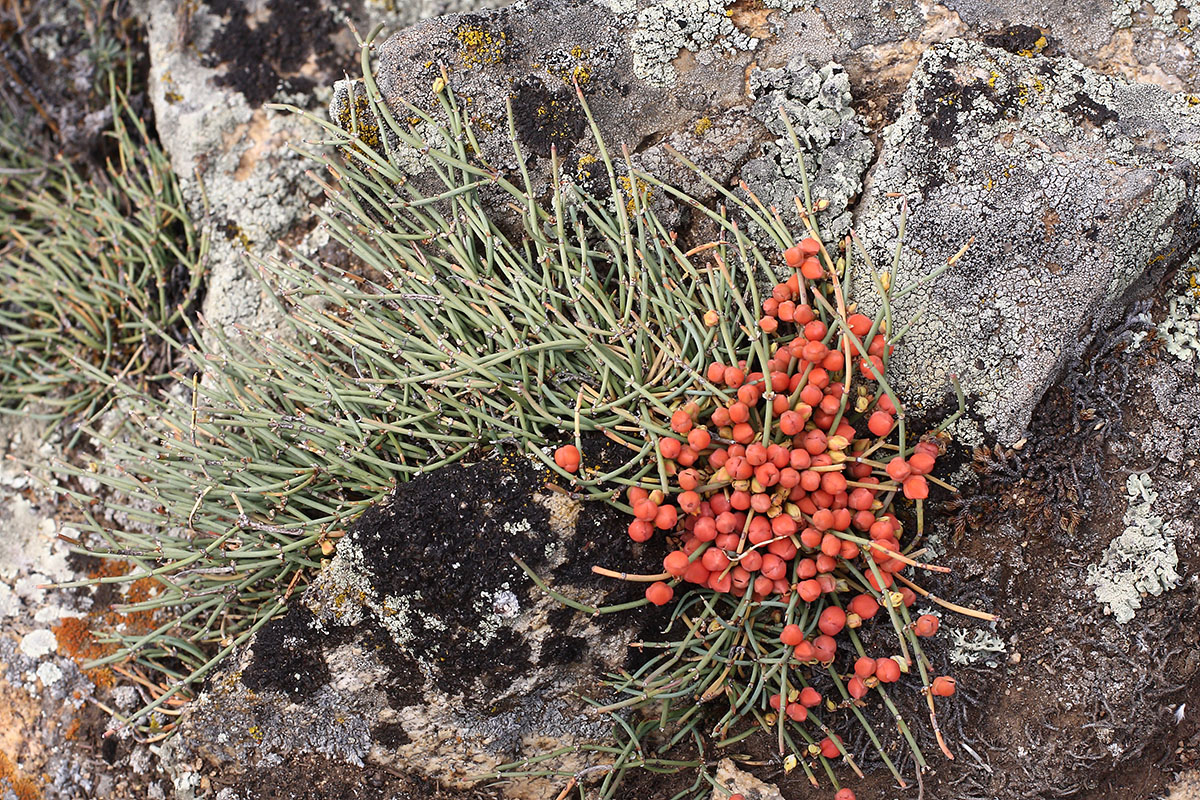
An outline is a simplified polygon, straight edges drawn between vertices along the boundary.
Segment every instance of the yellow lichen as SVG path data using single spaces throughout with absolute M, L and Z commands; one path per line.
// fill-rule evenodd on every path
M 695 135 L 700 136 L 704 134 L 712 128 L 713 122 L 710 117 L 705 116 L 698 120 L 694 128 Z
M 373 149 L 378 148 L 381 143 L 380 129 L 371 110 L 367 98 L 364 93 L 352 91 L 352 100 L 339 106 L 336 121 L 341 128 L 351 134 L 356 136 L 362 144 Z
M 635 213 L 636 208 L 645 207 L 653 194 L 653 189 L 647 182 L 640 179 L 636 181 L 636 197 L 634 193 L 635 185 L 627 176 L 619 176 L 618 181 L 622 194 L 625 198 L 625 206 L 627 213 L 631 215 Z
M 504 59 L 507 47 L 506 33 L 493 34 L 480 28 L 464 27 L 458 30 L 456 34 L 460 45 L 460 58 L 465 66 L 471 67 L 498 63 Z

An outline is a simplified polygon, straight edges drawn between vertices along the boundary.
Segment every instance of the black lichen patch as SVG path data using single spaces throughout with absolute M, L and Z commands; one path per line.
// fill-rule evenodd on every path
M 953 147 L 964 118 L 978 125 L 1015 115 L 1023 103 L 1023 89 L 1019 86 L 1008 92 L 997 92 L 990 83 L 981 81 L 960 83 L 954 74 L 955 61 L 949 60 L 940 71 L 932 74 L 920 100 L 919 107 L 924 116 L 924 122 L 936 144 L 944 148 Z M 944 179 L 940 176 L 932 176 L 937 184 Z
M 284 615 L 263 628 L 255 639 L 251 663 L 243 674 L 243 683 L 250 689 L 257 692 L 271 689 L 285 692 L 293 701 L 300 701 L 312 696 L 318 689 L 331 681 L 331 675 L 321 651 L 321 646 L 328 646 L 332 642 L 314 642 L 313 614 L 305 607 L 293 607 Z
M 1096 101 L 1082 92 L 1077 92 L 1074 102 L 1063 108 L 1064 112 L 1073 116 L 1079 121 L 1085 120 L 1097 127 L 1102 127 L 1106 122 L 1119 120 L 1119 114 L 1112 109 Z
M 543 157 L 548 157 L 553 146 L 560 156 L 566 156 L 581 136 L 586 126 L 586 117 L 573 91 L 565 87 L 549 89 L 538 76 L 530 75 L 516 83 L 512 100 L 515 125 L 520 142 L 534 154 Z
M 312 79 L 299 75 L 300 70 L 315 55 L 319 62 L 334 57 L 331 36 L 340 28 L 329 11 L 319 0 L 267 0 L 265 19 L 255 19 L 243 0 L 210 0 L 209 9 L 226 20 L 213 36 L 205 61 L 205 66 L 216 67 L 225 64 L 225 71 L 215 79 L 218 85 L 231 87 L 242 93 L 248 104 L 256 108 L 269 100 L 278 92 L 310 93 L 314 86 Z
M 401 723 L 396 722 L 378 724 L 371 730 L 371 738 L 374 743 L 389 749 L 394 750 L 412 742 L 411 738 Z
M 587 641 L 582 637 L 558 633 L 551 633 L 545 640 L 542 647 L 539 660 L 545 665 L 571 664 L 580 662 L 586 653 L 587 647 Z
M 511 558 L 515 554 L 535 570 L 544 565 L 547 547 L 553 540 L 546 508 L 533 499 L 543 482 L 525 457 L 494 457 L 471 466 L 453 465 L 400 486 L 387 503 L 368 509 L 353 531 L 350 539 L 368 555 L 366 570 L 379 597 L 393 596 L 407 601 L 406 625 L 422 660 L 434 666 L 434 680 L 444 692 L 475 694 L 480 680 L 489 691 L 504 686 L 529 667 L 529 647 L 504 625 L 504 601 L 496 596 L 509 591 L 523 604 L 531 581 Z M 481 630 L 485 622 L 494 628 L 488 636 Z
M 984 44 L 1005 50 L 1010 53 L 1027 56 L 1043 52 L 1055 43 L 1042 29 L 1028 25 L 1019 24 L 1009 26 L 1001 30 L 985 34 L 981 37 Z

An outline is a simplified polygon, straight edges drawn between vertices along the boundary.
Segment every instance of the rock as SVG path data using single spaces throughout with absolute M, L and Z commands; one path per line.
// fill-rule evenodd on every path
M 1176 780 L 1169 788 L 1168 800 L 1200 800 L 1200 770 L 1190 769 L 1181 773 Z
M 783 800 L 783 795 L 777 787 L 766 782 L 737 767 L 731 759 L 723 758 L 716 765 L 715 779 L 718 784 L 731 792 L 744 794 L 748 798 L 754 798 L 758 800 Z M 713 789 L 712 800 L 727 800 L 730 794 Z
M 575 89 L 576 84 L 619 171 L 624 171 L 621 153 L 627 149 L 634 164 L 706 201 L 716 194 L 667 151 L 669 145 L 726 184 L 740 175 L 766 204 L 775 204 L 795 228 L 798 223 L 792 199 L 803 192 L 797 163 L 778 111 L 785 107 L 802 142 L 815 197 L 831 201 L 830 225 L 834 234 L 844 233 L 850 221 L 846 210 L 874 153 L 860 118 L 851 107 L 850 82 L 838 64 L 811 64 L 798 54 L 768 69 L 755 64 L 758 40 L 743 33 L 720 4 L 665 2 L 647 6 L 639 12 L 596 4 L 535 0 L 490 12 L 446 16 L 403 30 L 378 46 L 377 83 L 390 111 L 399 118 L 418 118 L 413 110 L 438 113 L 443 68 L 457 103 L 466 108 L 487 161 L 517 177 L 517 158 L 509 137 L 508 107 L 535 195 L 545 195 L 552 179 L 552 150 L 559 160 L 565 181 L 577 181 L 601 197 L 610 191 L 606 182 L 589 185 L 590 166 L 600 154 Z M 338 83 L 330 110 L 332 119 L 346 129 L 369 112 L 359 83 Z M 368 145 L 377 137 L 378 124 L 368 120 L 360 131 Z M 412 147 L 408 170 L 415 175 L 424 166 Z M 433 136 L 427 123 L 419 123 L 418 135 Z M 386 127 L 392 147 L 400 143 Z
M 177 786 L 209 781 L 216 792 L 227 789 L 239 796 L 267 781 L 281 763 L 294 770 L 299 758 L 316 757 L 330 770 L 361 767 L 461 786 L 505 763 L 575 743 L 604 740 L 611 729 L 606 717 L 589 714 L 577 693 L 592 693 L 599 673 L 625 664 L 631 634 L 619 623 L 575 612 L 543 594 L 512 560 L 515 553 L 566 595 L 603 603 L 632 599 L 640 590 L 625 583 L 599 588 L 589 573 L 592 562 L 629 541 L 616 514 L 594 503 L 583 508 L 559 493 L 538 494 L 548 475 L 523 457 L 492 459 L 471 467 L 450 466 L 401 486 L 387 502 L 369 510 L 339 543 L 336 556 L 286 614 L 265 627 L 189 707 L 168 759 Z M 545 780 L 521 780 L 505 789 L 510 797 L 543 797 L 550 790 Z M 565 762 L 572 769 L 584 766 L 581 755 Z M 198 774 L 188 766 L 198 759 L 204 763 Z M 644 557 L 651 569 L 661 555 Z
M 976 445 L 984 432 L 1008 443 L 1020 438 L 1034 407 L 1065 361 L 1079 354 L 1095 326 L 1107 321 L 1117 301 L 1148 272 L 1151 278 L 1175 267 L 1198 240 L 1193 217 L 1200 162 L 1200 111 L 1185 97 L 1095 73 L 1072 60 L 1022 56 L 958 39 L 929 48 L 908 87 L 899 119 L 883 133 L 883 148 L 858 209 L 857 227 L 880 269 L 890 268 L 901 202 L 887 195 L 897 192 L 909 200 L 909 217 L 896 285 L 906 287 L 940 267 L 973 237 L 974 242 L 958 264 L 893 304 L 896 329 L 922 310 L 924 314 L 895 356 L 899 392 L 908 399 L 910 416 L 927 417 L 948 410 L 949 376 L 958 373 L 969 398 L 970 418 L 957 427 L 963 442 Z M 859 299 L 870 307 L 869 276 L 859 273 Z
M 275 308 L 263 298 L 255 261 L 280 256 L 280 241 L 310 257 L 320 254 L 322 236 L 310 236 L 313 219 L 308 207 L 319 197 L 319 187 L 304 174 L 313 164 L 292 148 L 322 136 L 320 127 L 300 116 L 265 108 L 267 102 L 288 103 L 311 110 L 328 97 L 328 85 L 356 62 L 357 49 L 348 24 L 367 30 L 377 22 L 400 28 L 423 16 L 456 10 L 461 0 L 423 0 L 390 10 L 361 3 L 353 14 L 330 0 L 270 0 L 260 3 L 231 0 L 198 4 L 143 0 L 150 57 L 149 89 L 160 139 L 180 180 L 192 217 L 207 227 L 211 237 L 207 291 L 203 310 L 208 325 L 223 329 L 239 323 L 255 330 L 270 324 Z M 472 8 L 494 0 L 462 4 Z
M 48 585 L 86 579 L 95 565 L 73 554 L 67 541 L 78 538 L 81 532 L 55 517 L 63 511 L 58 499 L 33 490 L 54 477 L 41 468 L 64 442 L 57 436 L 46 437 L 43 422 L 28 416 L 3 416 L 0 423 L 0 587 L 0 797 L 67 799 L 104 796 L 118 799 L 147 797 L 162 777 L 155 768 L 134 775 L 128 768 L 133 761 L 150 757 L 148 747 L 120 735 L 102 738 L 109 718 L 95 703 L 114 705 L 113 673 L 106 668 L 82 669 L 85 662 L 105 653 L 87 634 L 88 624 L 103 615 L 116 620 L 118 615 L 89 589 L 58 589 Z M 32 475 L 24 471 L 25 464 L 35 465 Z

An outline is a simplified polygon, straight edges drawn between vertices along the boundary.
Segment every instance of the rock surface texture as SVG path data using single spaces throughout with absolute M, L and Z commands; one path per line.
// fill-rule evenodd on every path
M 923 312 L 897 356 L 898 384 L 916 415 L 935 407 L 949 390 L 948 375 L 958 374 L 981 426 L 959 425 L 969 444 L 980 444 L 983 430 L 1009 444 L 1022 437 L 1034 407 L 1066 361 L 1078 355 L 1098 325 L 1111 321 L 1115 303 L 1143 276 L 1148 287 L 1167 270 L 1178 268 L 1200 242 L 1194 211 L 1200 177 L 1200 109 L 1186 97 L 1099 74 L 1070 59 L 1023 56 L 959 39 L 931 47 L 923 56 L 903 98 L 899 119 L 883 132 L 881 152 L 857 212 L 859 231 L 878 265 L 890 269 L 903 197 L 908 203 L 907 233 L 895 280 L 900 287 L 914 286 L 971 241 L 970 249 L 951 269 L 896 301 L 892 312 L 900 324 Z M 864 300 L 873 300 L 869 277 L 857 287 Z
M 237 324 L 253 329 L 269 325 L 274 308 L 265 305 L 254 259 L 279 258 L 282 243 L 312 257 L 321 253 L 321 237 L 312 238 L 309 205 L 319 198 L 319 188 L 304 175 L 310 164 L 292 148 L 320 136 L 320 127 L 299 116 L 266 108 L 268 103 L 286 103 L 313 110 L 328 98 L 328 86 L 356 63 L 357 51 L 349 25 L 365 28 L 380 22 L 396 28 L 432 15 L 489 5 L 485 2 L 458 3 L 454 0 L 424 0 L 387 7 L 369 2 L 335 3 L 318 0 L 269 0 L 260 3 L 225 0 L 209 3 L 180 3 L 167 0 L 143 0 L 150 59 L 149 89 L 160 139 L 182 184 L 191 214 L 209 226 L 211 236 L 210 269 L 204 313 L 210 325 L 225 329 Z
M 578 613 L 545 596 L 513 561 L 516 555 L 565 593 L 589 601 L 629 600 L 627 585 L 601 587 L 590 574 L 590 563 L 625 534 L 618 519 L 594 505 L 584 509 L 564 495 L 539 493 L 547 474 L 523 458 L 504 458 L 468 467 L 451 466 L 405 485 L 386 503 L 371 509 L 339 544 L 337 555 L 289 612 L 262 631 L 236 661 L 212 679 L 209 689 L 193 706 L 169 757 L 179 797 L 201 796 L 205 786 L 245 799 L 288 789 L 303 758 L 320 758 L 331 772 L 374 769 L 449 786 L 466 785 L 503 763 L 575 743 L 604 739 L 609 732 L 605 717 L 590 714 L 577 693 L 588 693 L 598 672 L 624 666 L 630 634 L 601 617 Z M 550 790 L 544 781 L 527 780 L 508 787 L 509 797 L 543 797 Z M 581 755 L 573 768 L 588 766 Z

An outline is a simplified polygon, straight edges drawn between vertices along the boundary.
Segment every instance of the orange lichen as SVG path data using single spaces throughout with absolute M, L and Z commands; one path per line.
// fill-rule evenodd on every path
M 89 661 L 105 657 L 113 652 L 114 645 L 97 641 L 84 618 L 66 617 L 51 628 L 57 640 L 59 654 L 73 659 L 77 664 L 81 665 Z M 115 683 L 112 671 L 105 667 L 98 667 L 83 671 L 85 675 L 97 687 L 110 687 Z
M 23 775 L 11 758 L 4 752 L 0 750 L 0 791 L 7 789 L 13 793 L 18 800 L 39 800 L 42 795 L 41 789 L 36 781 Z

